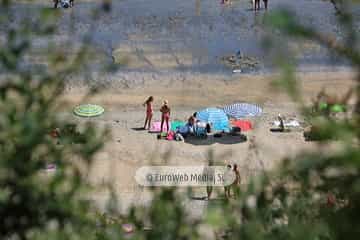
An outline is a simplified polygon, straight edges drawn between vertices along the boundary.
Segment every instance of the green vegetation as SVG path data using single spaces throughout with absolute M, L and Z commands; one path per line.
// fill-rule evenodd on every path
M 183 195 L 173 188 L 153 189 L 153 200 L 149 208 L 133 208 L 127 217 L 116 215 L 116 209 L 111 212 L 115 216 L 97 215 L 86 198 L 87 186 L 80 170 L 89 166 L 95 153 L 102 147 L 106 132 L 99 133 L 91 124 L 85 127 L 82 145 L 73 144 L 72 134 L 65 135 L 60 146 L 51 138 L 50 133 L 54 127 L 63 128 L 72 124 L 65 121 L 59 121 L 56 114 L 58 106 L 57 99 L 62 93 L 66 76 L 76 73 L 88 57 L 86 44 L 70 59 L 60 50 L 49 44 L 48 68 L 36 69 L 23 67 L 29 64 L 24 57 L 32 47 L 32 39 L 53 34 L 57 17 L 50 9 L 40 10 L 37 19 L 26 19 L 15 25 L 11 23 L 11 1 L 2 0 L 0 7 L 0 111 L 0 239 L 124 239 L 201 239 L 201 228 L 228 239 L 270 239 L 303 240 L 357 239 L 360 233 L 360 150 L 360 54 L 358 34 L 353 22 L 353 17 L 345 1 L 334 1 L 339 21 L 343 28 L 345 37 L 342 41 L 299 24 L 292 13 L 285 10 L 269 15 L 269 27 L 278 29 L 291 37 L 315 40 L 349 61 L 357 73 L 357 84 L 354 90 L 357 101 L 351 116 L 341 120 L 326 116 L 309 116 L 324 142 L 335 138 L 341 146 L 340 150 L 333 153 L 304 153 L 296 159 L 285 159 L 276 171 L 267 173 L 255 179 L 233 199 L 209 204 L 206 215 L 201 221 L 190 219 L 182 204 Z M 292 66 L 284 59 L 278 59 L 285 75 L 278 83 L 303 105 L 305 115 L 309 110 L 301 101 L 301 94 L 297 88 Z M 119 224 L 132 222 L 137 230 L 130 236 L 125 236 Z M 42 171 L 49 163 L 57 164 L 58 170 L 51 178 Z M 76 162 L 68 160 L 76 158 Z M 149 230 L 142 229 L 150 226 Z
M 0 208 L 0 239 L 91 239 L 95 223 L 89 215 L 90 202 L 83 197 L 87 187 L 80 172 L 80 166 L 86 168 L 91 161 L 93 154 L 102 147 L 104 134 L 97 131 L 90 125 L 85 127 L 84 133 L 85 143 L 80 146 L 71 143 L 75 140 L 71 134 L 64 134 L 60 146 L 50 135 L 53 128 L 64 128 L 70 124 L 65 121 L 60 121 L 56 113 L 59 106 L 57 100 L 62 92 L 66 76 L 76 73 L 87 57 L 87 50 L 85 46 L 79 50 L 71 59 L 64 53 L 51 44 L 48 45 L 48 68 L 37 68 L 31 66 L 32 62 L 27 60 L 26 55 L 32 48 L 32 39 L 50 36 L 55 30 L 55 25 L 57 18 L 53 11 L 46 9 L 40 10 L 37 16 L 29 16 L 16 23 L 11 22 L 12 13 L 10 1 L 1 1 L 0 10 L 1 41 L 0 48 L 0 70 L 1 74 L 0 97 Z M 56 164 L 58 171 L 51 177 L 47 176 L 45 169 L 48 164 Z M 79 159 L 76 164 L 67 160 L 74 158 Z

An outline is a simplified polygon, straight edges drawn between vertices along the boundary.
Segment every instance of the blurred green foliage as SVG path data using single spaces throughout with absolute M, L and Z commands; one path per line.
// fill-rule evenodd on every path
M 275 28 L 288 36 L 317 41 L 350 62 L 357 73 L 355 92 L 356 102 L 355 107 L 347 106 L 350 117 L 339 119 L 335 116 L 313 114 L 303 103 L 294 74 L 294 67 L 284 58 L 277 59 L 285 75 L 276 83 L 285 89 L 295 100 L 299 101 L 313 126 L 313 138 L 321 142 L 336 139 L 341 148 L 338 152 L 303 154 L 296 159 L 285 159 L 277 170 L 256 177 L 232 199 L 214 202 L 210 201 L 202 219 L 191 219 L 182 201 L 189 196 L 173 188 L 153 189 L 153 198 L 148 207 L 133 207 L 126 216 L 120 216 L 113 207 L 108 214 L 95 214 L 89 201 L 85 198 L 88 188 L 78 165 L 90 166 L 93 155 L 102 147 L 105 133 L 100 133 L 91 125 L 85 126 L 82 144 L 74 144 L 73 134 L 65 134 L 59 146 L 49 134 L 53 128 L 65 129 L 69 122 L 59 120 L 56 114 L 58 105 L 56 101 L 62 92 L 66 76 L 77 72 L 87 58 L 87 47 L 82 47 L 71 59 L 59 49 L 54 52 L 53 45 L 49 45 L 48 67 L 34 70 L 26 67 L 26 54 L 31 51 L 33 38 L 54 34 L 58 15 L 48 9 L 39 10 L 39 16 L 32 20 L 26 19 L 15 25 L 11 24 L 11 1 L 2 0 L 0 7 L 1 36 L 6 40 L 0 42 L 0 193 L 0 239 L 170 239 L 205 239 L 202 229 L 220 239 L 276 239 L 297 240 L 358 239 L 360 228 L 360 150 L 359 146 L 360 130 L 360 51 L 358 47 L 358 33 L 355 29 L 352 14 L 346 1 L 333 1 L 338 18 L 346 36 L 343 40 L 316 31 L 310 27 L 300 25 L 291 12 L 284 10 L 270 14 L 266 21 L 271 29 Z M 56 164 L 58 170 L 50 177 L 44 170 L 48 163 Z M 125 223 L 131 223 L 134 231 L 129 234 L 121 227 Z M 111 6 L 107 0 L 103 9 L 109 11 Z M 71 162 L 74 157 L 80 162 Z
M 74 140 L 72 135 L 64 135 L 60 146 L 50 134 L 54 128 L 63 128 L 70 123 L 59 119 L 57 114 L 59 105 L 57 101 L 63 90 L 65 78 L 69 75 L 76 73 L 85 61 L 87 54 L 86 46 L 81 48 L 70 58 L 54 45 L 50 44 L 46 46 L 48 54 L 48 68 L 38 68 L 27 57 L 33 46 L 33 39 L 50 36 L 55 32 L 58 15 L 50 9 L 40 9 L 36 16 L 25 16 L 17 22 L 13 21 L 11 1 L 1 1 L 0 12 L 0 104 L 0 239 L 93 239 L 94 229 L 96 223 L 89 213 L 90 203 L 84 196 L 87 187 L 81 173 L 80 166 L 85 167 L 91 163 L 92 157 L 103 145 L 103 139 L 106 133 L 97 131 L 90 125 L 84 126 L 84 139 L 83 144 L 72 144 Z M 53 173 L 49 173 L 46 169 L 49 164 L 55 165 L 57 170 Z M 76 163 L 69 161 L 74 158 L 79 159 Z

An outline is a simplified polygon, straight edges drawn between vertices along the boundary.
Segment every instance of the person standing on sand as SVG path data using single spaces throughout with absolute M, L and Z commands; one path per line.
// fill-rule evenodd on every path
M 226 181 L 231 177 L 232 171 L 232 167 L 229 163 L 229 165 L 227 165 L 226 170 L 224 176 L 224 182 L 225 184 L 229 181 Z M 230 198 L 230 191 L 231 185 L 227 185 L 225 186 L 224 187 L 225 197 L 226 199 Z
M 215 175 L 214 169 L 212 168 L 214 165 L 214 161 L 211 157 L 208 162 L 208 166 L 206 168 L 205 166 L 204 172 L 206 175 L 214 177 Z M 207 194 L 207 200 L 210 200 L 213 189 L 212 183 L 211 182 L 207 182 L 206 190 Z
M 160 110 L 161 114 L 161 132 L 163 132 L 163 128 L 164 122 L 166 122 L 167 130 L 168 133 L 170 129 L 169 126 L 170 114 L 171 110 L 169 106 L 168 105 L 168 101 L 166 100 L 164 100 L 163 104 Z
M 153 114 L 153 109 L 152 104 L 154 100 L 153 96 L 150 96 L 143 104 L 144 107 L 146 107 L 146 117 L 144 125 L 144 129 L 146 129 L 146 125 L 148 125 L 148 129 L 150 129 L 151 121 Z
M 253 10 L 255 11 L 260 10 L 260 0 L 252 0 Z
M 265 10 L 267 10 L 268 4 L 268 0 L 263 0 L 265 8 Z
M 233 183 L 230 187 L 233 189 L 234 196 L 237 196 L 239 191 L 239 187 L 241 182 L 241 178 L 240 173 L 238 169 L 237 164 L 234 164 L 233 167 L 233 171 L 235 175 L 235 179 Z M 229 198 L 230 196 L 230 189 L 229 191 Z

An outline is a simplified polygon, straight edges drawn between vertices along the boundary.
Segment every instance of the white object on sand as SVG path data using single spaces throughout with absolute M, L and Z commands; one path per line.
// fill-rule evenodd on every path
M 233 69 L 232 72 L 235 73 L 242 73 L 242 70 L 240 69 Z
M 292 120 L 288 122 L 284 122 L 284 126 L 287 127 L 300 127 L 300 123 L 296 120 Z M 280 121 L 274 121 L 273 124 L 274 126 L 278 126 L 279 128 L 280 124 Z

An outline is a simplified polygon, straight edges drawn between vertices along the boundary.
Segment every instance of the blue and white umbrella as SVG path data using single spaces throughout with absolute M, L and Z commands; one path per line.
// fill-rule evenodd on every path
M 203 122 L 206 122 L 211 124 L 212 128 L 213 129 L 217 131 L 228 131 L 229 129 L 229 120 L 226 114 L 222 109 L 216 108 L 207 108 L 203 110 L 202 110 L 197 113 L 197 119 Z
M 253 104 L 245 103 L 236 103 L 224 107 L 223 109 L 225 113 L 231 117 L 238 119 L 241 118 L 251 117 L 260 116 L 262 113 L 262 108 L 257 105 Z

